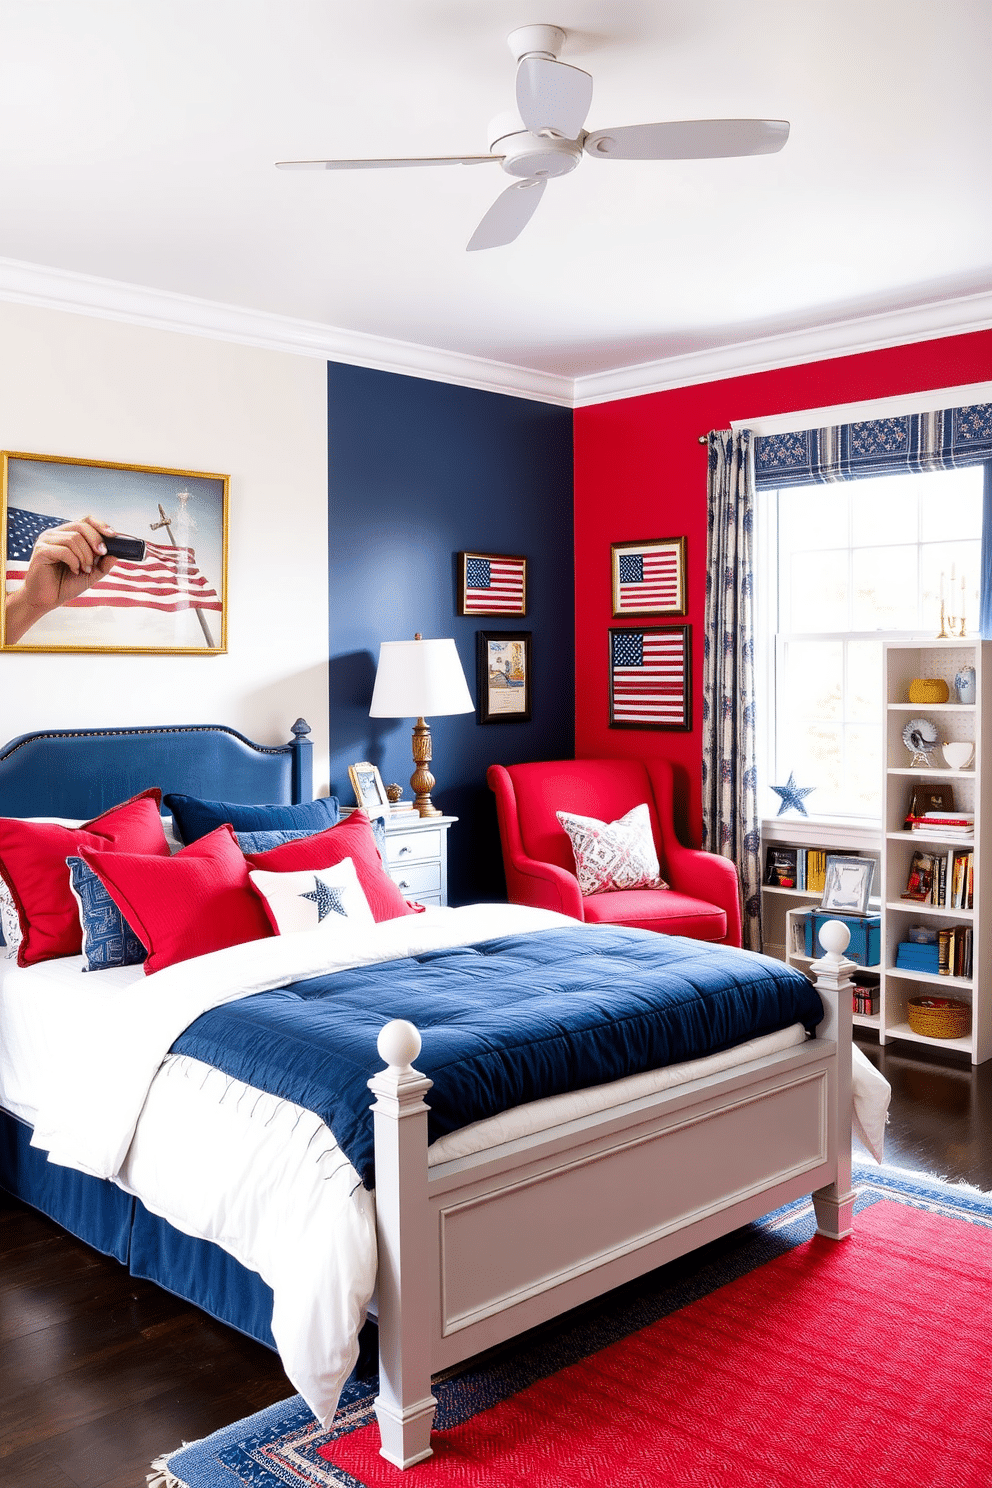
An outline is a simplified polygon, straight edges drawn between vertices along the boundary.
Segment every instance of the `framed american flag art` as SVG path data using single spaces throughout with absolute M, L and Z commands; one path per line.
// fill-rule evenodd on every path
M 676 537 L 653 541 L 614 543 L 612 549 L 613 617 L 645 615 L 684 615 L 686 611 L 685 537 Z
M 610 728 L 618 728 L 690 731 L 692 726 L 691 703 L 691 625 L 660 628 L 612 628 L 609 632 L 610 660 Z
M 484 553 L 460 552 L 457 556 L 458 586 L 457 613 L 461 616 L 522 616 L 526 614 L 526 573 L 527 561 L 525 557 Z
M 226 583 L 227 579 L 228 476 L 57 456 L 3 452 L 2 467 L 0 571 L 3 579 L 4 605 L 0 632 L 3 650 L 215 654 L 226 650 Z

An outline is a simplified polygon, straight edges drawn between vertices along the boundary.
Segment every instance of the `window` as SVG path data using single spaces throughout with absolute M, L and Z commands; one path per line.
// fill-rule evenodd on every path
M 959 624 L 963 606 L 969 634 L 977 631 L 984 465 L 963 469 L 758 492 L 756 562 L 759 777 L 763 783 L 762 815 L 775 816 L 781 800 L 769 789 L 794 773 L 797 784 L 816 787 L 805 803 L 811 817 L 871 820 L 880 818 L 882 770 L 881 640 L 938 633 L 942 581 L 946 612 Z

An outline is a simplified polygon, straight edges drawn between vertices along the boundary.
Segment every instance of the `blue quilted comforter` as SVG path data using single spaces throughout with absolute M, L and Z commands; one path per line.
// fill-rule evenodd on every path
M 373 1130 L 367 1081 L 383 1066 L 375 1044 L 382 1025 L 393 1018 L 410 1019 L 421 1032 L 424 1046 L 415 1066 L 435 1082 L 429 1094 L 429 1140 L 520 1104 L 717 1052 L 799 1021 L 811 1032 L 824 1015 L 819 997 L 805 977 L 769 957 L 641 930 L 570 926 L 534 934 L 518 934 L 307 980 L 224 1004 L 201 1015 L 173 1045 L 173 1052 L 191 1055 L 259 1089 L 291 1100 L 321 1116 L 369 1189 L 374 1186 Z

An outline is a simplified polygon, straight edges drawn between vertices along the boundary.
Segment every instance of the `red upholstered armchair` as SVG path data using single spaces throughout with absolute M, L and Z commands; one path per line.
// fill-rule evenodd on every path
M 741 911 L 736 867 L 724 857 L 684 847 L 675 836 L 673 813 L 673 778 L 670 764 L 660 760 L 606 759 L 602 760 L 568 760 L 490 767 L 486 776 L 496 799 L 509 901 L 554 910 L 582 920 L 639 927 L 735 946 L 741 946 Z M 671 888 L 622 890 L 583 896 L 579 888 L 571 842 L 555 816 L 559 810 L 611 822 L 643 802 L 648 804 L 662 876 Z

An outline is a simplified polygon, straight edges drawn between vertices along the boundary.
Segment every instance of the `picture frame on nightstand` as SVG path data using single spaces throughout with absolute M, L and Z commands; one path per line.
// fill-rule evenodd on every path
M 370 762 L 359 762 L 349 766 L 349 777 L 355 794 L 357 805 L 371 817 L 381 816 L 388 820 L 391 815 L 391 805 L 378 768 Z

